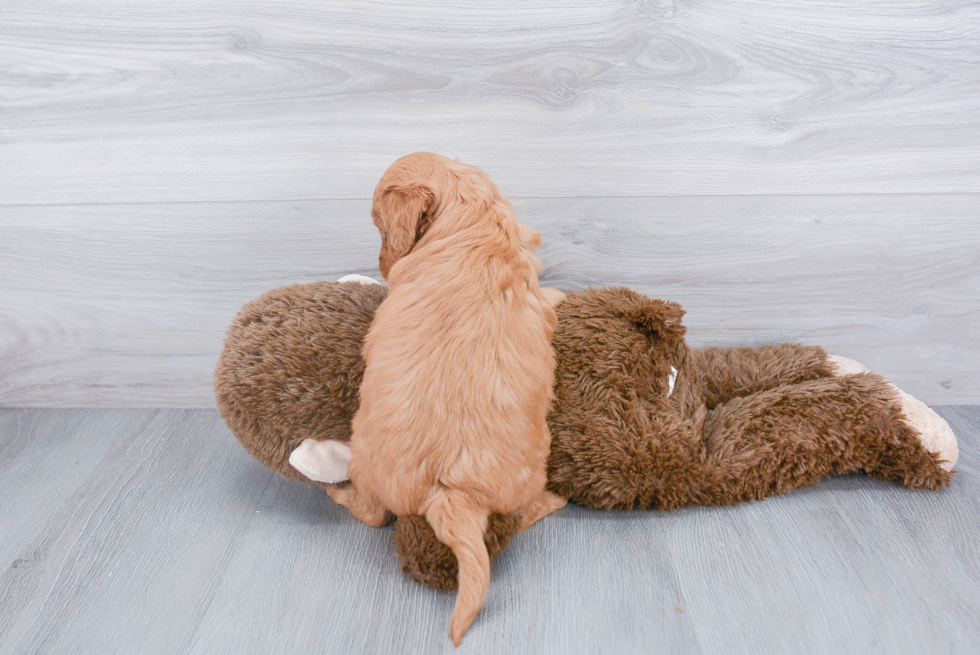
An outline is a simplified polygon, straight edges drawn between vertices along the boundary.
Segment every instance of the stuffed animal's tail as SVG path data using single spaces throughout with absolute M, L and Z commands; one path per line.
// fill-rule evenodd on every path
M 433 500 L 426 513 L 426 517 L 437 537 L 453 551 L 458 561 L 458 572 L 459 589 L 451 619 L 449 632 L 455 646 L 459 645 L 463 636 L 470 626 L 484 601 L 488 590 L 490 578 L 490 560 L 484 539 L 489 513 L 487 509 L 478 507 L 466 492 L 449 489 L 441 489 L 434 494 Z

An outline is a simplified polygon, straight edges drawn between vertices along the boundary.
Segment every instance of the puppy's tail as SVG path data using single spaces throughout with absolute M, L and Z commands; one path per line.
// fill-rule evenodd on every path
M 459 589 L 451 619 L 449 633 L 455 646 L 459 645 L 463 636 L 470 626 L 484 601 L 488 590 L 490 578 L 490 559 L 484 540 L 489 511 L 478 506 L 466 492 L 443 488 L 436 492 L 435 497 L 426 514 L 427 519 L 438 539 L 448 546 L 457 557 Z

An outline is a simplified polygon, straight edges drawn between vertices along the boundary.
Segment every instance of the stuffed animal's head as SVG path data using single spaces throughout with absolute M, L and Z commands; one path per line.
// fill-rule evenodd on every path
M 587 506 L 614 509 L 652 508 L 663 502 L 670 489 L 658 480 L 642 474 L 672 452 L 664 447 L 684 428 L 678 405 L 679 398 L 672 395 L 672 374 L 678 370 L 683 377 L 688 350 L 683 337 L 687 329 L 680 323 L 684 311 L 676 303 L 654 300 L 623 287 L 570 293 L 558 310 L 558 325 L 552 339 L 557 358 L 555 398 L 549 420 L 552 442 L 548 463 L 548 488 L 553 492 Z
M 626 288 L 620 287 L 571 292 L 557 310 L 558 324 L 552 340 L 557 356 L 556 384 L 559 392 L 564 385 L 580 394 L 604 394 L 613 389 L 657 402 L 667 402 L 673 387 L 672 380 L 686 359 L 688 351 L 684 337 L 687 329 L 680 323 L 685 312 L 679 304 L 651 298 Z M 563 410 L 556 402 L 555 411 Z
M 286 286 L 271 290 L 243 307 L 229 327 L 215 373 L 216 402 L 222 417 L 249 453 L 283 477 L 308 482 L 312 481 L 288 464 L 289 455 L 306 439 L 350 441 L 352 419 L 358 407 L 358 392 L 365 365 L 360 351 L 376 310 L 386 296 L 387 288 L 379 284 L 318 282 Z

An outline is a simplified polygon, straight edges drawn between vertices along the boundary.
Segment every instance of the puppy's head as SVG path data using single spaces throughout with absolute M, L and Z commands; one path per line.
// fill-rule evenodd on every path
M 436 154 L 421 152 L 407 155 L 399 159 L 385 172 L 375 190 L 373 198 L 372 217 L 381 235 L 382 243 L 379 258 L 379 268 L 386 279 L 392 267 L 397 261 L 409 253 L 449 205 L 494 202 L 500 194 L 493 182 L 477 168 L 458 163 Z

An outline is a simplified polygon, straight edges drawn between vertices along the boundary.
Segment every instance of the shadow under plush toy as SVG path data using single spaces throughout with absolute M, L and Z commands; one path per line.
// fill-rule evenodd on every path
M 724 505 L 763 498 L 813 484 L 825 476 L 858 471 L 908 487 L 937 489 L 950 482 L 958 451 L 955 438 L 947 423 L 928 407 L 852 360 L 828 355 L 822 348 L 795 345 L 689 350 L 685 343 L 681 307 L 619 287 L 571 292 L 557 309 L 558 325 L 552 340 L 557 358 L 555 398 L 549 417 L 552 442 L 548 468 L 549 489 L 579 504 L 598 509 L 671 509 L 691 505 Z M 221 416 L 247 450 L 266 466 L 284 477 L 327 488 L 346 479 L 352 421 L 364 366 L 360 350 L 375 311 L 387 289 L 369 278 L 349 276 L 355 280 L 280 287 L 245 305 L 229 329 L 216 372 L 216 397 Z M 454 553 L 438 541 L 423 517 L 398 516 L 393 540 L 408 575 L 420 582 L 443 590 L 457 587 L 457 567 Z M 484 538 L 492 558 L 501 552 L 521 524 L 520 516 L 493 515 Z

